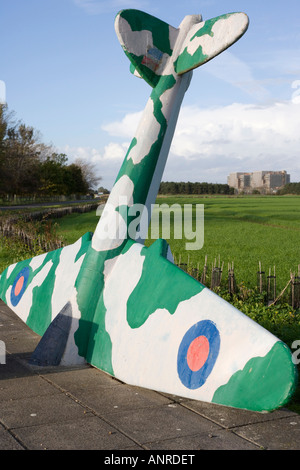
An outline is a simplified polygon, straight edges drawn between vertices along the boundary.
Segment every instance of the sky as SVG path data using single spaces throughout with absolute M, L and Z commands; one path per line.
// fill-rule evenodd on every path
M 16 118 L 39 131 L 43 142 L 53 146 L 56 152 L 66 154 L 70 164 L 79 157 L 94 164 L 95 172 L 102 177 L 101 186 L 111 189 L 151 92 L 149 85 L 129 72 L 129 62 L 118 41 L 114 27 L 115 15 L 123 8 L 134 8 L 147 12 L 178 28 L 185 15 L 202 14 L 203 21 L 225 13 L 243 11 L 249 16 L 250 24 L 247 33 L 228 50 L 193 72 L 193 78 L 184 99 L 162 181 L 180 181 L 226 183 L 229 173 L 239 171 L 286 170 L 291 176 L 291 182 L 300 181 L 300 31 L 299 23 L 300 0 L 163 0 L 0 0 L 0 101 L 6 101 L 9 109 L 15 112 Z

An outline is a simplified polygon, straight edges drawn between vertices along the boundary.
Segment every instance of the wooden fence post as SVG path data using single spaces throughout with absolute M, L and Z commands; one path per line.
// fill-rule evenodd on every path
M 257 273 L 257 286 L 259 290 L 260 294 L 261 293 L 265 292 L 265 272 L 261 270 L 261 263 L 259 260 L 259 270 Z
M 269 275 L 267 278 L 267 301 L 268 305 L 269 305 L 275 301 L 276 297 L 276 282 L 275 265 L 274 267 L 274 275 L 271 275 L 271 268 L 269 268 Z
M 207 254 L 205 257 L 205 262 L 203 270 L 201 275 L 200 282 L 204 285 L 206 284 L 207 268 Z
M 228 263 L 228 291 L 230 295 L 234 295 L 236 292 L 236 284 L 234 270 L 234 264 L 232 261 L 232 264 Z
M 300 264 L 298 267 L 298 275 L 292 274 L 291 272 L 291 305 L 293 309 L 296 309 L 300 307 Z

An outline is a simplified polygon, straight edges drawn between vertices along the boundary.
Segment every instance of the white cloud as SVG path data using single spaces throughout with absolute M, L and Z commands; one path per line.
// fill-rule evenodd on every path
M 246 105 L 237 103 L 223 107 L 203 110 L 196 107 L 183 107 L 181 113 L 171 149 L 171 153 L 168 171 L 172 171 L 172 165 L 182 157 L 182 168 L 189 167 L 190 171 L 190 181 L 203 180 L 226 182 L 226 176 L 232 171 L 275 170 L 286 169 L 291 175 L 292 180 L 300 180 L 300 162 L 299 158 L 300 140 L 299 128 L 300 124 L 300 105 L 296 102 L 280 102 L 266 106 Z M 198 168 L 196 174 L 192 173 Z
M 125 142 L 121 144 L 113 142 L 111 142 L 106 145 L 102 151 L 98 149 L 90 147 L 72 147 L 68 145 L 59 150 L 66 153 L 70 161 L 74 161 L 78 158 L 86 160 L 100 165 L 105 163 L 114 162 L 122 162 L 126 153 L 129 143 Z
M 185 181 L 204 181 L 226 183 L 229 172 L 240 171 L 271 170 L 285 170 L 291 173 L 291 181 L 300 181 L 300 161 L 299 157 L 300 141 L 300 103 L 295 100 L 287 102 L 280 102 L 262 106 L 236 103 L 227 106 L 202 109 L 196 106 L 183 106 L 181 110 L 164 175 L 162 180 Z M 111 139 L 102 151 L 94 148 L 66 148 L 62 150 L 71 158 L 81 157 L 96 163 L 103 180 L 103 184 L 111 188 L 136 129 L 141 113 L 127 114 L 122 120 L 103 126 Z
M 278 154 L 279 152 L 298 151 L 300 142 L 299 127 L 300 122 L 299 107 L 297 103 L 283 102 L 265 106 L 261 106 L 235 103 L 227 106 L 202 110 L 196 107 L 183 107 L 179 120 L 176 134 L 173 141 L 172 149 L 175 154 L 184 156 L 188 158 L 196 154 L 208 156 L 226 152 L 230 154 L 237 153 L 245 156 L 266 153 Z
M 129 143 L 124 143 L 120 144 L 118 143 L 112 142 L 105 146 L 103 156 L 103 160 L 118 161 L 122 161 L 124 158 L 126 153 L 129 146 Z
M 97 169 L 97 176 L 101 176 L 102 179 L 100 184 L 108 189 L 111 189 L 116 178 L 121 165 L 129 146 L 129 142 L 120 143 L 110 142 L 102 150 L 90 147 L 74 147 L 67 145 L 58 149 L 58 152 L 65 153 L 68 157 L 70 163 L 74 162 L 77 158 L 85 160 L 91 163 L 95 164 L 95 169 Z
M 133 135 L 138 125 L 142 115 L 142 112 L 136 112 L 134 113 L 126 114 L 121 121 L 115 121 L 102 126 L 102 129 L 107 132 L 111 136 L 118 137 L 133 138 Z

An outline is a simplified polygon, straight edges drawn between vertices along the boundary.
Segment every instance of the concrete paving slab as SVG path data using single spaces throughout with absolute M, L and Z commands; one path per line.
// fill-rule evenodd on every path
M 77 390 L 76 397 L 87 406 L 91 408 L 99 415 L 105 418 L 111 417 L 111 415 L 124 411 L 130 413 L 147 408 L 156 407 L 169 402 L 167 398 L 161 396 L 157 393 L 147 390 L 142 391 L 129 386 L 124 385 L 112 388 L 103 388 L 100 390 Z
M 48 381 L 63 390 L 68 391 L 71 393 L 79 392 L 77 393 L 84 393 L 85 391 L 98 390 L 106 387 L 110 388 L 111 387 L 120 386 L 122 383 L 116 379 L 104 373 L 95 374 L 95 369 L 88 366 L 80 366 L 77 368 L 74 367 L 69 369 L 67 367 L 63 368 L 58 367 L 46 368 L 33 368 L 44 380 Z
M 19 355 L 21 354 L 29 356 L 35 348 L 38 343 L 40 338 L 35 336 L 31 336 L 31 333 L 29 329 L 25 331 L 21 331 L 18 329 L 12 332 L 6 332 L 6 333 L 2 330 L 0 330 L 0 334 L 1 340 L 5 342 L 6 348 L 7 353 L 11 354 L 15 353 Z
M 60 392 L 57 389 L 38 376 L 34 375 L 24 376 L 20 376 L 9 378 L 8 376 L 6 380 L 0 380 L 0 401 L 0 405 L 2 409 L 6 405 L 1 403 L 9 399 L 10 402 L 14 402 L 21 399 L 28 398 L 33 398 L 37 396 L 46 396 Z
M 69 421 L 65 421 L 48 424 L 24 427 L 14 430 L 17 437 L 27 449 L 36 450 L 138 450 L 142 449 L 129 438 L 99 418 L 91 414 L 87 414 L 84 418 Z
M 273 421 L 256 423 L 234 429 L 233 430 L 237 435 L 257 444 L 267 450 L 300 450 L 300 417 L 297 413 L 288 417 Z
M 6 364 L 0 364 L 0 387 L 3 380 L 14 378 L 24 377 L 31 376 L 33 377 L 35 375 L 33 371 L 31 371 L 25 365 L 21 363 L 20 359 L 6 352 Z
M 24 446 L 20 444 L 16 438 L 6 429 L 0 424 L 0 450 L 24 450 Z
M 185 451 L 219 450 L 217 451 L 226 450 L 238 450 L 243 451 L 258 450 L 258 446 L 242 438 L 227 430 L 220 430 L 200 434 L 199 432 L 195 435 L 191 435 L 187 436 L 150 442 L 146 443 L 147 448 L 150 450 Z
M 109 421 L 116 427 L 137 440 L 146 449 L 154 449 L 175 450 L 176 448 L 198 450 L 219 447 L 221 440 L 225 446 L 227 439 L 228 446 L 230 445 L 237 449 L 246 448 L 258 448 L 255 446 L 246 444 L 245 441 L 232 434 L 225 435 L 220 427 L 211 421 L 204 418 L 176 404 L 171 404 L 153 408 L 138 409 L 134 411 L 121 412 L 108 416 Z
M 232 408 L 224 406 L 194 401 L 187 401 L 181 398 L 180 404 L 183 406 L 218 424 L 227 429 L 235 428 L 241 426 L 245 426 L 256 423 L 265 423 L 269 421 L 276 421 L 286 417 L 300 416 L 299 415 L 287 409 L 281 409 L 270 412 L 264 412 L 260 413 L 251 411 Z
M 52 424 L 71 421 L 73 420 L 80 419 L 87 413 L 87 410 L 75 401 L 64 394 L 60 393 L 60 394 L 45 395 L 6 401 L 2 401 L 1 406 L 1 422 L 9 429 L 14 429 L 22 427 L 26 427 L 35 426 L 48 423 Z

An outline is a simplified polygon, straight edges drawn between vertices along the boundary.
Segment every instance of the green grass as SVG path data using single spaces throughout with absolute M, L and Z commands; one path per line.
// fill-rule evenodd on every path
M 204 204 L 204 244 L 202 250 L 188 251 L 184 248 L 187 240 L 177 240 L 172 238 L 172 233 L 168 241 L 176 261 L 189 262 L 191 266 L 203 269 L 206 255 L 209 268 L 214 261 L 219 258 L 224 264 L 224 269 L 227 270 L 228 263 L 234 263 L 236 279 L 238 283 L 242 282 L 250 286 L 255 286 L 259 262 L 267 275 L 275 265 L 278 290 L 283 289 L 290 277 L 290 270 L 295 272 L 300 262 L 299 240 L 300 236 L 300 197 L 210 197 L 170 197 L 157 198 L 157 204 Z M 87 231 L 94 231 L 99 219 L 94 211 L 83 215 L 73 214 L 57 221 L 58 225 L 57 234 L 63 238 L 66 244 L 71 244 Z M 152 244 L 153 240 L 148 239 L 146 245 Z
M 224 197 L 210 198 L 171 197 L 167 198 L 158 198 L 156 203 L 181 204 L 204 204 L 204 244 L 202 250 L 190 251 L 185 251 L 185 240 L 168 240 L 176 260 L 180 257 L 182 262 L 187 262 L 188 258 L 190 264 L 196 268 L 198 264 L 201 271 L 207 254 L 208 266 L 220 257 L 226 270 L 229 262 L 234 264 L 237 282 L 243 282 L 247 285 L 252 286 L 256 285 L 256 275 L 260 261 L 267 276 L 270 267 L 276 266 L 276 273 L 278 288 L 283 288 L 289 280 L 291 269 L 294 273 L 300 263 L 299 241 L 300 233 L 300 197 L 241 197 L 229 198 Z
M 30 258 L 43 253 L 37 245 L 34 249 L 30 249 L 19 240 L 15 239 L 0 239 L 0 274 L 10 265 Z
M 96 215 L 96 210 L 88 213 L 80 214 L 75 213 L 62 218 L 63 219 L 57 219 L 56 222 L 58 226 L 57 231 L 57 235 L 63 239 L 66 245 L 73 243 L 78 240 L 81 236 L 87 232 L 94 232 L 94 231 L 99 220 L 99 216 Z
M 79 238 L 85 233 L 89 231 L 93 231 L 100 217 L 95 217 L 95 211 L 80 214 L 75 213 L 65 217 L 63 221 L 55 218 L 52 225 L 51 234 L 47 228 L 47 223 L 36 222 L 32 228 L 38 233 L 41 229 L 40 225 L 43 225 L 42 231 L 46 231 L 53 241 L 53 236 L 61 237 L 64 241 L 65 245 L 71 244 Z M 0 236 L 0 273 L 9 265 L 38 255 L 42 253 L 39 243 L 36 243 L 36 246 L 30 249 L 20 240 L 15 237 L 3 239 Z M 27 207 L 20 209 L 15 209 L 0 211 L 0 218 L 15 217 L 19 217 L 36 212 L 46 211 L 58 208 L 63 209 L 64 205 L 52 203 L 47 205 L 33 208 Z M 62 223 L 62 227 L 58 226 L 58 221 Z M 75 206 L 85 205 L 85 203 L 80 203 Z M 28 228 L 30 223 L 26 224 Z M 66 207 L 70 207 L 67 203 Z M 86 224 L 84 221 L 86 218 Z

